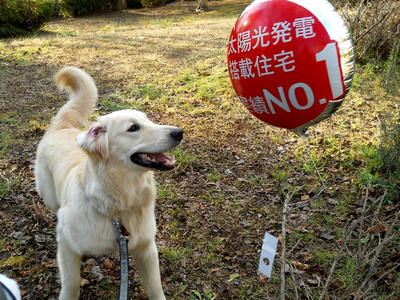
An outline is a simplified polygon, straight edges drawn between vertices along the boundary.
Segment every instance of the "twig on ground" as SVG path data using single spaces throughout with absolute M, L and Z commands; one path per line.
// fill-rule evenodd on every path
M 337 254 L 333 263 L 330 270 L 328 277 L 326 281 L 323 289 L 320 295 L 319 300 L 323 300 L 325 297 L 325 295 L 332 280 L 332 277 L 335 271 L 337 263 L 339 260 L 340 255 L 343 249 L 343 245 L 345 244 L 342 244 L 341 248 Z
M 288 204 L 289 202 L 292 198 L 295 192 L 295 191 L 289 194 L 290 195 L 287 194 L 285 199 L 283 208 L 282 227 L 282 242 L 281 267 L 281 272 L 280 277 L 281 281 L 280 292 L 281 292 L 280 296 L 281 300 L 285 300 L 285 295 L 286 285 L 285 276 L 286 254 L 286 232 L 287 218 Z
M 302 240 L 300 239 L 298 240 L 297 241 L 293 247 L 288 251 L 287 250 L 287 255 L 289 255 L 299 244 Z
M 374 218 L 378 218 L 377 217 L 380 212 L 383 202 L 384 198 L 385 200 L 386 194 L 387 192 L 385 191 L 383 195 L 379 198 L 377 199 L 379 199 L 379 203 L 378 207 L 375 212 L 374 214 Z
M 393 291 L 388 297 L 388 299 L 393 299 L 395 295 L 399 295 L 400 293 L 400 276 L 398 276 L 398 277 L 395 284 L 394 283 L 394 287 L 395 287 Z
M 310 290 L 304 282 L 301 276 L 298 277 L 298 278 L 300 282 L 300 286 L 303 287 L 306 293 L 305 295 L 307 298 L 309 300 L 313 299 L 313 297 L 309 295 L 311 294 Z
M 333 275 L 335 271 L 336 267 L 337 264 L 340 258 L 340 256 L 344 249 L 346 244 L 345 241 L 350 235 L 352 231 L 352 226 L 346 226 L 343 233 L 344 238 L 343 239 L 342 243 L 331 267 L 329 273 L 328 277 L 326 281 L 323 289 L 320 295 L 319 300 L 323 300 L 330 284 L 333 278 Z
M 289 265 L 289 269 L 292 279 L 295 293 L 296 299 L 300 299 L 298 293 L 297 289 L 296 280 L 293 273 L 293 269 L 297 269 L 290 263 Z
M 371 251 L 367 254 L 368 243 L 363 244 L 364 233 L 367 232 L 365 228 L 365 223 L 368 219 L 372 224 L 376 220 L 378 220 L 377 216 L 379 213 L 386 195 L 385 193 L 375 201 L 372 201 L 369 196 L 368 187 L 367 188 L 360 217 L 344 229 L 343 238 L 343 242 L 330 269 L 329 274 L 319 298 L 319 300 L 323 300 L 331 282 L 338 262 L 343 257 L 342 253 L 345 249 L 351 255 L 351 250 L 347 246 L 356 227 L 359 226 L 359 231 L 357 239 L 357 251 L 356 255 L 352 256 L 355 261 L 355 268 L 353 272 L 353 280 L 347 288 L 343 295 L 349 295 L 351 292 L 354 286 L 359 281 L 358 275 L 366 273 L 366 269 L 367 261 L 371 261 L 368 272 L 362 283 L 358 286 L 358 290 L 354 294 L 354 300 L 361 296 L 366 296 L 369 291 L 377 285 L 380 280 L 397 268 L 400 264 L 397 264 L 382 274 L 371 283 L 371 277 L 375 274 L 380 255 L 385 246 L 386 246 L 396 238 L 397 232 L 393 233 L 397 225 L 400 212 L 396 212 L 394 219 L 388 224 L 390 229 L 385 235 L 382 241 L 379 237 L 378 245 Z M 378 207 L 374 213 L 371 209 L 376 208 L 376 204 Z M 372 259 L 369 258 L 373 255 Z
M 364 229 L 364 222 L 366 214 L 367 208 L 367 203 L 369 199 L 369 186 L 366 187 L 365 198 L 363 204 L 363 206 L 360 219 L 360 227 L 358 236 L 357 247 L 358 250 L 355 256 L 356 263 L 355 268 L 356 271 L 353 272 L 352 281 L 350 285 L 351 287 L 356 281 L 356 277 L 359 273 L 358 271 L 361 267 L 363 264 L 362 260 L 366 250 L 366 242 L 364 245 L 363 249 L 361 249 L 362 245 L 362 235 L 364 232 L 363 227 Z
M 346 295 L 350 294 L 355 284 L 357 284 L 359 279 L 360 278 L 356 278 L 365 272 L 366 265 L 368 260 L 370 256 L 374 251 L 367 253 L 367 249 L 370 243 L 361 241 L 364 237 L 361 234 L 365 233 L 364 228 L 364 224 L 365 220 L 369 220 L 372 224 L 371 217 L 372 212 L 370 211 L 374 209 L 378 203 L 378 208 L 375 213 L 379 211 L 386 196 L 386 192 L 381 196 L 374 201 L 369 196 L 368 186 L 366 192 L 366 193 L 362 210 L 361 215 L 358 219 L 354 221 L 349 229 L 349 233 L 355 229 L 358 224 L 360 224 L 360 229 L 357 241 L 357 252 L 353 255 L 351 250 L 347 246 L 348 238 L 344 239 L 345 247 L 347 252 L 352 258 L 355 262 L 355 268 L 353 271 L 352 280 L 350 284 L 346 289 L 344 293 Z M 371 202 L 367 205 L 369 199 Z M 361 247 L 362 242 L 364 244 L 362 248 Z
M 391 268 L 385 272 L 374 281 L 375 282 L 377 283 L 387 275 L 391 273 L 393 271 L 399 268 L 400 267 L 400 263 L 395 264 L 392 268 Z M 374 285 L 368 285 L 368 287 L 366 289 L 364 293 L 367 294 L 372 287 Z
M 288 205 L 291 207 L 304 207 L 308 202 L 312 202 L 314 200 L 319 197 L 319 195 L 323 193 L 326 189 L 326 187 L 323 187 L 318 193 L 312 197 L 306 200 L 295 202 Z
M 359 295 L 363 292 L 365 293 L 364 289 L 369 282 L 371 278 L 376 272 L 376 267 L 380 253 L 385 245 L 392 240 L 397 237 L 397 233 L 391 234 L 397 222 L 400 213 L 398 211 L 395 216 L 395 218 L 392 223 L 389 232 L 387 232 L 383 240 L 379 242 L 378 246 L 374 248 L 374 249 L 371 254 L 375 253 L 369 269 L 368 274 L 355 294 L 354 299 L 358 299 Z

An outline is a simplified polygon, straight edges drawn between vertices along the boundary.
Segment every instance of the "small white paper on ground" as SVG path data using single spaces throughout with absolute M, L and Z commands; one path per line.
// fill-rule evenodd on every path
M 278 239 L 275 237 L 266 232 L 264 237 L 260 258 L 258 271 L 263 274 L 267 276 L 268 278 L 271 277 L 272 267 L 277 247 Z

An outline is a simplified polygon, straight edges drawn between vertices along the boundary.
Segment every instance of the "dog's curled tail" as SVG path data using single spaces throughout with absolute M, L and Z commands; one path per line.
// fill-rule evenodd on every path
M 91 76 L 82 70 L 74 67 L 65 67 L 58 72 L 55 77 L 56 85 L 61 89 L 69 89 L 70 97 L 69 101 L 61 108 L 53 120 L 50 127 L 56 130 L 73 127 L 78 128 L 86 125 L 89 115 L 94 108 L 98 98 L 98 94 L 96 86 Z

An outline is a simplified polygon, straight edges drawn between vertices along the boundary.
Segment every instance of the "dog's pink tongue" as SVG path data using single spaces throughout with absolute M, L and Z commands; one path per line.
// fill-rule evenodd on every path
M 151 158 L 152 160 L 160 162 L 165 165 L 170 166 L 174 164 L 175 163 L 175 159 L 172 157 L 166 155 L 162 153 L 147 153 L 147 156 Z
M 169 157 L 161 153 L 157 153 L 153 154 L 148 153 L 147 156 L 151 157 L 153 159 L 158 161 L 163 162 L 167 161 L 169 158 Z

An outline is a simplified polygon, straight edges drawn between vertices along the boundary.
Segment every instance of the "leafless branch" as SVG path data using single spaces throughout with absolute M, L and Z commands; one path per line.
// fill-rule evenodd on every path
M 345 242 L 351 234 L 354 228 L 354 224 L 350 225 L 352 226 L 347 225 L 343 231 L 343 241 L 335 258 L 334 261 L 331 266 L 328 277 L 326 281 L 323 289 L 320 295 L 320 296 L 319 300 L 323 300 L 331 282 L 332 281 L 334 272 L 335 272 L 336 266 L 341 256 L 341 254 L 346 246 L 346 242 Z
M 369 196 L 369 187 L 366 187 L 366 192 L 363 206 L 362 210 L 361 215 L 356 221 L 354 221 L 349 229 L 349 233 L 354 230 L 357 225 L 360 224 L 360 231 L 357 240 L 357 252 L 353 255 L 351 250 L 347 248 L 347 243 L 349 239 L 347 238 L 344 239 L 345 247 L 348 254 L 350 254 L 355 261 L 355 268 L 353 272 L 353 277 L 351 282 L 344 293 L 345 294 L 349 294 L 353 287 L 357 282 L 357 277 L 365 271 L 366 265 L 365 261 L 368 261 L 369 256 L 374 252 L 367 254 L 367 249 L 369 244 L 366 242 L 362 242 L 363 237 L 362 234 L 364 232 L 364 221 L 368 219 L 370 221 L 371 217 L 370 211 L 376 208 L 376 204 L 378 207 L 375 212 L 375 213 L 379 212 L 383 202 L 386 196 L 386 191 L 382 196 L 378 198 L 374 201 Z M 361 250 L 361 244 L 364 244 L 362 248 Z M 368 200 L 370 202 L 368 205 Z
M 393 271 L 400 267 L 400 263 L 395 264 L 392 268 L 391 268 L 385 272 L 375 280 L 376 284 L 378 282 Z M 368 285 L 368 286 L 365 291 L 364 293 L 367 294 L 373 285 Z
M 366 10 L 366 8 L 364 5 L 364 4 L 366 0 L 361 0 L 360 2 L 359 0 L 359 5 L 357 11 L 357 13 L 355 17 L 351 23 L 350 26 L 350 32 L 353 32 L 355 26 L 357 28 L 359 23 Z M 356 26 L 354 25 L 358 25 Z
M 325 295 L 330 284 L 332 280 L 336 267 L 338 260 L 339 262 L 340 255 L 343 250 L 344 246 L 344 242 L 336 256 L 334 261 L 330 269 L 330 271 L 328 277 L 326 281 L 322 292 L 320 295 L 319 300 L 323 300 L 325 299 Z
M 373 50 L 375 58 L 380 56 L 387 52 L 392 39 L 399 30 L 399 21 L 398 16 L 400 5 L 397 1 L 377 1 L 359 0 L 356 5 L 352 6 L 347 3 L 343 4 L 343 2 L 337 1 L 336 3 L 340 10 L 343 17 L 348 25 L 350 32 L 352 35 L 357 54 L 357 59 L 361 58 L 369 51 Z M 369 38 L 366 36 L 372 36 Z
M 377 262 L 382 250 L 387 244 L 389 242 L 394 239 L 397 235 L 396 233 L 392 234 L 391 234 L 394 229 L 394 226 L 391 226 L 389 232 L 387 232 L 383 240 L 379 242 L 378 246 L 373 250 L 375 254 L 373 258 L 368 272 L 366 277 L 360 286 L 356 293 L 354 298 L 357 299 L 368 283 L 369 283 L 370 279 L 375 273 Z M 397 212 L 395 216 L 395 218 L 392 224 L 394 225 L 397 221 L 399 216 L 399 212 Z
M 354 41 L 354 46 L 356 46 L 360 40 L 364 38 L 364 36 L 365 36 L 372 31 L 375 27 L 383 22 L 391 13 L 392 12 L 388 12 L 384 14 L 383 15 L 380 20 L 379 20 L 372 25 L 364 32 Z
M 286 254 L 286 233 L 287 217 L 288 205 L 293 196 L 295 192 L 295 191 L 286 195 L 283 207 L 282 228 L 282 242 L 281 267 L 281 272 L 280 276 L 281 280 L 280 292 L 281 292 L 280 296 L 281 300 L 285 300 L 285 296 L 286 284 L 285 276 Z
M 289 269 L 292 279 L 294 288 L 296 299 L 300 299 L 298 294 L 296 282 L 296 278 L 295 280 L 293 269 L 296 269 L 290 262 Z

